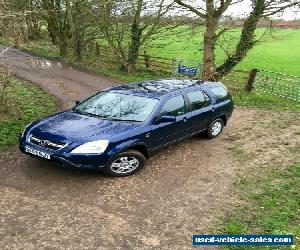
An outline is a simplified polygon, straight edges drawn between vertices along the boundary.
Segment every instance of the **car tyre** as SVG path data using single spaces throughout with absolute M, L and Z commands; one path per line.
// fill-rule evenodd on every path
M 142 169 L 144 166 L 146 161 L 146 157 L 140 152 L 135 150 L 128 150 L 117 154 L 110 159 L 106 166 L 103 170 L 103 172 L 106 176 L 115 177 L 122 177 L 131 175 Z
M 220 135 L 224 127 L 224 121 L 220 118 L 213 120 L 210 125 L 207 131 L 207 134 L 208 138 L 212 139 L 215 138 Z

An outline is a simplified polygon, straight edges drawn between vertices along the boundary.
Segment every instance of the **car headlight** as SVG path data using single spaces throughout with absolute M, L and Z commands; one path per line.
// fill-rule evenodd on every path
M 25 133 L 25 132 L 27 129 L 33 122 L 32 122 L 26 126 L 21 135 L 21 138 L 23 138 L 23 137 Z
M 94 154 L 100 154 L 104 152 L 108 146 L 109 142 L 108 140 L 100 140 L 96 141 L 88 142 L 77 147 L 70 152 L 73 154 Z

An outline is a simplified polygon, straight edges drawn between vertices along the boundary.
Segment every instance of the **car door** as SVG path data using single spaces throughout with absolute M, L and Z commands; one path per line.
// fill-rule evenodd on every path
M 154 121 L 151 127 L 150 137 L 151 145 L 152 149 L 155 149 L 180 139 L 180 138 L 184 137 L 187 130 L 186 106 L 185 101 L 182 95 L 177 95 L 179 96 L 172 97 L 164 103 L 156 119 L 162 116 L 172 116 L 176 117 L 176 121 L 172 122 L 158 123 Z
M 189 127 L 190 133 L 191 134 L 207 129 L 211 121 L 213 110 L 212 111 L 211 101 L 208 95 L 202 91 L 201 90 L 197 90 L 197 91 L 188 92 L 185 96 L 186 96 L 188 104 Z

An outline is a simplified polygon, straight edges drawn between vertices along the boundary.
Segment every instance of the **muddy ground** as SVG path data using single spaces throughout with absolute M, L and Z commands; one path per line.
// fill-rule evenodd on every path
M 278 158 L 279 152 L 286 158 L 289 154 L 291 148 L 299 145 L 299 137 L 295 139 L 294 131 L 299 129 L 299 117 L 292 113 L 274 113 L 244 108 L 236 108 L 233 116 L 223 134 L 217 139 L 209 140 L 202 136 L 196 136 L 165 149 L 150 159 L 145 168 L 134 176 L 123 178 L 107 178 L 96 172 L 67 169 L 22 155 L 16 146 L 0 153 L 0 245 L 1 249 L 134 249 L 191 249 L 191 234 L 212 233 L 222 217 L 226 217 L 237 203 L 236 184 L 243 167 L 234 153 L 237 147 L 252 154 L 251 165 L 256 164 L 258 168 L 273 157 Z M 36 58 L 19 50 L 10 49 L 2 56 L 2 61 L 11 66 L 16 75 L 37 84 L 56 97 L 64 108 L 72 106 L 75 100 L 82 99 L 97 91 L 117 83 L 114 79 L 91 74 L 41 58 Z M 273 124 L 279 124 L 274 131 Z M 288 117 L 289 123 L 284 122 Z

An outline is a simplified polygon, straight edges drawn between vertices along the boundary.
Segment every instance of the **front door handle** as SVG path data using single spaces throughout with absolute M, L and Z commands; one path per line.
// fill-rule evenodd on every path
M 186 122 L 187 120 L 186 116 L 185 118 L 184 116 L 183 121 Z

